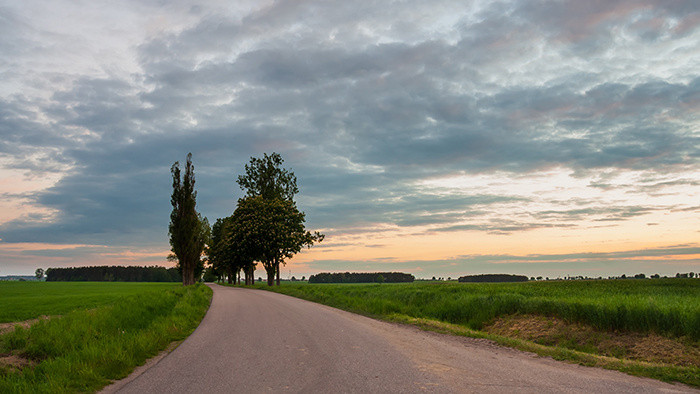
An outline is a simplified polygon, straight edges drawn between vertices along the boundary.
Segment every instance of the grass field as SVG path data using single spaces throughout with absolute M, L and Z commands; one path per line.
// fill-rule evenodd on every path
M 175 283 L 104 282 L 11 282 L 0 282 L 0 323 L 20 321 L 36 318 L 40 316 L 50 316 L 61 315 L 79 309 L 89 309 L 110 304 L 126 296 L 139 294 L 147 291 L 173 289 L 182 285 Z
M 493 284 L 489 283 L 423 282 L 405 284 L 326 284 L 286 283 L 279 287 L 255 286 L 262 289 L 270 290 L 374 317 L 418 325 L 427 328 L 464 335 L 491 338 L 503 344 L 546 355 L 590 365 L 596 365 L 660 379 L 678 381 L 700 387 L 700 279 L 658 279 L 645 280 L 561 281 Z M 667 359 L 684 360 L 684 366 L 673 360 L 674 366 L 651 357 L 652 362 L 621 361 L 640 349 L 625 349 L 636 342 L 658 342 L 658 347 L 671 345 Z M 545 331 L 552 326 L 560 338 L 543 337 L 536 340 L 519 334 L 530 329 L 534 321 L 537 330 Z M 509 323 L 521 324 L 514 329 L 502 329 L 496 332 L 493 327 Z
M 113 380 L 125 377 L 137 366 L 167 347 L 171 342 L 183 339 L 196 328 L 209 307 L 212 290 L 202 285 L 184 287 L 174 284 L 132 283 L 38 283 L 24 282 L 20 283 L 0 283 L 2 316 L 5 320 L 14 318 L 20 320 L 46 315 L 61 315 L 47 320 L 40 320 L 28 328 L 19 328 L 0 336 L 0 362 L 0 387 L 0 392 L 81 392 L 98 390 Z M 14 311 L 5 311 L 6 304 Z M 15 308 L 12 299 L 19 302 Z M 11 300 L 5 299 L 6 293 Z

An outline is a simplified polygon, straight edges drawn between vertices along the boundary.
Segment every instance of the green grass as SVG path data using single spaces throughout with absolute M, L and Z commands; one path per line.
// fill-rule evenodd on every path
M 182 285 L 175 283 L 102 282 L 4 282 L 0 283 L 0 323 L 28 320 L 44 315 L 50 316 L 61 315 L 77 309 L 89 309 L 104 305 L 108 305 L 125 296 L 134 295 L 155 289 L 162 290 L 175 288 Z
M 426 329 L 493 340 L 503 345 L 585 365 L 602 367 L 667 381 L 676 381 L 700 387 L 700 368 L 627 360 L 593 354 L 560 346 L 546 346 L 519 339 L 489 334 L 479 330 L 499 317 L 516 314 L 553 316 L 567 321 L 590 325 L 600 330 L 644 333 L 655 332 L 698 347 L 700 334 L 700 279 L 657 279 L 644 280 L 563 281 L 491 284 L 487 283 L 419 282 L 408 284 L 324 284 L 286 283 L 279 287 L 256 285 L 256 288 L 274 291 L 380 319 L 416 325 Z
M 35 365 L 21 369 L 5 368 L 0 369 L 0 392 L 75 392 L 96 391 L 112 381 L 125 377 L 137 366 L 167 347 L 171 342 L 184 339 L 195 329 L 208 309 L 211 299 L 212 290 L 203 285 L 184 287 L 170 284 L 82 283 L 59 283 L 55 286 L 57 297 L 66 302 L 57 304 L 64 308 L 60 318 L 39 321 L 28 329 L 18 328 L 13 332 L 0 336 L 0 353 L 17 355 L 32 360 Z M 33 308 L 28 301 L 23 307 L 25 317 L 46 314 L 57 314 L 42 307 Z M 86 302 L 77 301 L 67 295 L 73 286 L 76 293 L 88 293 L 92 301 Z M 50 292 L 46 291 L 35 300 L 51 299 Z M 103 299 L 96 295 L 106 289 L 111 290 L 114 294 L 103 293 Z M 89 285 L 106 286 L 103 290 Z M 54 285 L 49 282 L 37 285 Z

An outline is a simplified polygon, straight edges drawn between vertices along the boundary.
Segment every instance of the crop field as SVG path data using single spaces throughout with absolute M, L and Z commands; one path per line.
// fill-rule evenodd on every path
M 403 284 L 326 284 L 286 283 L 279 287 L 255 286 L 262 289 L 274 291 L 373 317 L 418 325 L 430 329 L 493 339 L 497 342 L 561 359 L 610 368 L 671 381 L 678 381 L 700 386 L 700 279 L 669 279 L 635 280 L 558 281 L 515 283 L 418 282 Z M 623 361 L 629 358 L 644 362 L 636 364 Z
M 20 321 L 36 318 L 40 316 L 47 316 L 62 315 L 74 310 L 94 308 L 112 303 L 125 296 L 134 295 L 147 291 L 173 289 L 177 287 L 176 283 L 105 282 L 11 282 L 0 282 L 0 323 Z
M 0 392 L 80 392 L 97 390 L 114 380 L 125 377 L 137 366 L 167 347 L 171 342 L 184 339 L 195 329 L 207 311 L 211 298 L 211 289 L 202 285 L 185 287 L 170 283 L 98 283 L 76 282 L 64 283 L 26 282 L 0 283 L 0 315 L 3 321 L 21 321 L 47 315 L 54 317 L 34 320 L 31 325 L 25 324 L 0 335 Z

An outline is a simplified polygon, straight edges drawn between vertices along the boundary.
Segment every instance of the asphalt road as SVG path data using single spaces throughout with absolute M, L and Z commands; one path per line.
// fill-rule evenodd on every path
M 623 373 L 569 364 L 498 346 L 489 341 L 425 332 L 412 327 L 382 322 L 314 303 L 270 292 L 212 285 L 214 292 L 212 305 L 199 327 L 175 350 L 107 389 L 108 392 L 132 393 L 232 393 L 283 392 L 326 393 L 418 392 L 501 393 L 607 393 L 699 392 L 684 386 L 667 384 L 654 380 L 629 376 Z

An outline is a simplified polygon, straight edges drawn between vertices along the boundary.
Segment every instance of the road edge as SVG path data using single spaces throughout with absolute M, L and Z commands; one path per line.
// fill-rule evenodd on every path
M 138 366 L 124 378 L 118 380 L 114 380 L 96 393 L 102 394 L 112 394 L 117 392 L 156 365 L 164 358 L 171 353 L 196 331 L 208 314 L 214 299 L 213 290 L 212 286 L 209 284 L 205 284 L 212 289 L 212 296 L 207 311 L 195 329 L 187 336 L 189 337 L 180 340 L 171 342 L 167 347 L 155 356 L 148 359 L 142 365 Z

